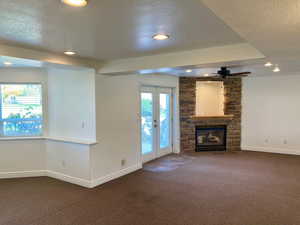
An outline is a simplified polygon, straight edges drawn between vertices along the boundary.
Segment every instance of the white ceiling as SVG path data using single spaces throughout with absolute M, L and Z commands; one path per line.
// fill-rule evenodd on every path
M 281 69 L 280 74 L 300 74 L 300 47 L 299 43 L 300 31 L 300 0 L 253 0 L 249 1 L 233 0 L 222 1 L 218 0 L 90 0 L 89 6 L 82 8 L 74 8 L 61 4 L 61 0 L 0 0 L 0 44 L 7 44 L 58 53 L 62 53 L 65 49 L 72 49 L 80 54 L 79 56 L 108 61 L 127 58 L 166 53 L 208 48 L 248 42 L 265 55 L 267 59 L 226 63 L 226 65 L 233 66 L 235 71 L 252 71 L 254 75 L 274 75 L 271 68 L 266 68 L 262 65 L 268 61 L 279 65 Z M 181 67 L 148 70 L 148 72 L 164 73 L 182 76 L 198 76 L 207 72 L 215 70 L 220 66 L 225 66 L 221 63 L 216 65 L 191 64 L 188 68 Z M 152 39 L 152 35 L 160 32 L 172 35 L 169 40 L 159 42 Z M 188 73 L 183 72 L 189 68 L 193 68 L 193 73 Z M 25 62 L 19 62 L 22 66 Z M 31 67 L 31 61 L 27 64 Z
M 77 52 L 83 57 L 106 60 L 133 57 L 177 51 L 212 47 L 245 42 L 240 37 L 198 0 L 98 0 L 90 0 L 89 6 L 82 8 L 75 8 L 61 4 L 61 0 L 0 0 L 0 43 L 16 45 L 61 53 L 66 49 L 72 49 Z M 159 42 L 152 39 L 152 35 L 159 32 L 167 33 L 172 37 L 168 40 Z
M 281 70 L 280 74 L 292 74 L 300 72 L 300 67 L 299 63 L 300 55 L 300 46 L 299 42 L 300 32 L 300 0 L 253 0 L 249 1 L 233 0 L 220 1 L 218 0 L 202 0 L 213 12 L 236 32 L 265 55 L 268 57 L 265 61 L 270 61 L 274 64 L 278 64 Z M 261 75 L 268 75 L 273 74 L 271 68 L 267 69 L 260 65 L 249 66 L 256 71 L 254 73 Z
M 253 0 L 249 1 L 233 0 L 219 1 L 221 0 L 201 0 L 205 5 L 213 11 L 215 15 L 221 19 L 245 40 L 264 54 L 266 58 L 262 60 L 245 61 L 237 63 L 233 62 L 230 66 L 234 65 L 233 71 L 251 71 L 253 76 L 300 75 L 300 47 L 299 43 L 300 31 L 300 0 Z M 184 68 L 173 68 L 168 73 L 181 76 L 201 76 L 208 71 L 213 70 L 217 70 L 217 67 L 212 67 L 208 65 L 190 67 L 194 68 L 192 73 L 186 73 Z M 272 71 L 276 64 L 280 67 L 281 71 L 277 74 Z M 273 63 L 274 67 L 264 67 L 264 64 L 269 61 Z M 216 66 L 223 66 L 221 64 Z

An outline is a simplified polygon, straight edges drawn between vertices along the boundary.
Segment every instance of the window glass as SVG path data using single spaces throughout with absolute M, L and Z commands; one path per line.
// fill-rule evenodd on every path
M 162 94 L 161 92 L 160 97 L 160 148 L 165 148 L 169 147 L 171 142 L 170 137 L 170 94 Z
M 152 152 L 153 152 L 153 97 L 152 93 L 141 93 L 141 128 L 142 134 L 141 132 L 142 142 L 142 153 L 144 154 L 148 154 Z
M 1 136 L 38 136 L 42 134 L 42 88 L 40 84 L 1 84 L 0 93 L 1 98 L 0 117 L 0 128 Z

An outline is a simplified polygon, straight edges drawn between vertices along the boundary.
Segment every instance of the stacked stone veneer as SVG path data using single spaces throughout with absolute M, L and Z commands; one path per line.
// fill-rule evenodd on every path
M 242 82 L 241 78 L 232 78 L 221 80 L 222 79 L 201 78 L 182 77 L 180 80 L 180 118 L 181 140 L 181 151 L 195 151 L 195 127 L 203 125 L 227 125 L 227 151 L 239 151 L 241 144 L 241 111 L 242 109 L 241 104 Z M 224 93 L 225 97 L 224 108 L 224 115 L 233 115 L 233 117 L 225 117 L 217 118 L 213 117 L 209 118 L 205 118 L 201 117 L 197 118 L 192 118 L 195 116 L 196 98 L 196 81 L 224 81 Z

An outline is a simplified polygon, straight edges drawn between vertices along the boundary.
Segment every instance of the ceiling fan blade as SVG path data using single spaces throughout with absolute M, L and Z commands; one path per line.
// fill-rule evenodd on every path
M 246 76 L 252 73 L 250 72 L 242 72 L 238 73 L 233 73 L 228 76 Z
M 210 78 L 217 79 L 222 78 L 218 75 L 214 75 L 216 76 L 208 76 L 204 78 Z

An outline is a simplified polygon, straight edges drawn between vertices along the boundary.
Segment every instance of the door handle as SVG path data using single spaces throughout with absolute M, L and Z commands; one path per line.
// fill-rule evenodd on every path
M 157 120 L 154 120 L 154 128 L 157 128 Z

